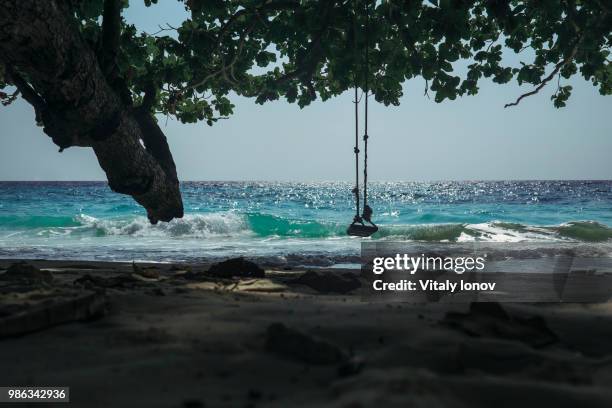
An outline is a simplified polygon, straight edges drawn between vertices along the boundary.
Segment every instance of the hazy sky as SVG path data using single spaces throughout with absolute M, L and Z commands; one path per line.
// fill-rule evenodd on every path
M 595 88 L 580 77 L 566 83 L 574 86 L 574 92 L 565 109 L 555 109 L 549 99 L 555 86 L 547 87 L 538 95 L 526 99 L 517 107 L 504 110 L 502 106 L 530 88 L 520 88 L 514 83 L 501 86 L 482 81 L 480 94 L 438 104 L 423 96 L 424 81 L 414 80 L 405 84 L 405 94 L 399 107 L 387 107 L 371 103 L 370 132 L 370 177 L 377 180 L 506 179 L 612 179 L 612 97 L 601 97 Z M 233 116 L 210 127 L 204 124 L 184 125 L 172 120 L 161 120 L 177 165 L 179 177 L 185 180 L 350 180 L 353 176 L 353 108 L 349 93 L 325 103 L 315 103 L 301 110 L 297 105 L 279 101 L 260 106 L 250 99 L 232 97 L 236 108 Z M 8 107 L 0 107 L 0 180 L 105 180 L 91 148 L 71 148 L 60 154 L 58 149 L 34 122 L 33 109 L 21 101 Z M 147 31 L 156 31 L 155 27 L 162 22 L 176 23 L 182 19 L 183 11 L 179 3 L 169 1 L 148 9 L 133 1 L 127 19 Z

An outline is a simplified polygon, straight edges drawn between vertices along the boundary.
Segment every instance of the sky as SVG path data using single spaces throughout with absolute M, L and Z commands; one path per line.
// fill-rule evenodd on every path
M 566 108 L 555 109 L 549 99 L 555 85 L 543 89 L 539 94 L 525 99 L 516 107 L 504 109 L 504 105 L 531 88 L 518 86 L 515 82 L 501 86 L 483 80 L 479 94 L 437 104 L 423 95 L 424 81 L 417 78 L 406 83 L 400 107 L 387 107 L 374 103 L 370 104 L 369 176 L 372 180 L 395 181 L 537 179 L 612 179 L 612 96 L 604 97 L 589 82 L 577 77 L 565 82 L 575 88 Z M 234 115 L 210 127 L 205 124 L 184 125 L 172 119 L 159 121 L 168 138 L 181 180 L 249 180 L 298 181 L 351 180 L 354 175 L 353 149 L 354 133 L 352 95 L 347 93 L 326 102 L 316 102 L 303 109 L 282 100 L 262 105 L 255 104 L 254 100 L 232 96 L 232 102 L 236 105 Z M 0 109 L 0 180 L 106 180 L 90 148 L 70 148 L 59 154 L 58 149 L 34 122 L 34 112 L 27 103 L 21 101 Z M 128 21 L 149 32 L 157 31 L 157 25 L 163 23 L 178 24 L 184 17 L 184 10 L 178 2 L 165 1 L 149 9 L 134 1 L 125 16 Z

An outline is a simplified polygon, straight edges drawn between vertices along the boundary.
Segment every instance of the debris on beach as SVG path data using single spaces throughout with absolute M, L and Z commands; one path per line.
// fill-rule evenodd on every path
M 332 272 L 317 272 L 310 270 L 292 281 L 293 284 L 299 284 L 307 286 L 321 293 L 334 293 L 345 294 L 361 287 L 361 283 L 358 277 L 349 272 L 340 274 Z
M 113 276 L 106 278 L 87 274 L 73 281 L 73 285 L 91 289 L 99 288 L 120 289 L 129 289 L 142 282 L 142 281 L 131 275 L 123 275 Z
M 4 295 L 0 300 L 0 338 L 15 336 L 37 331 L 63 323 L 88 320 L 105 315 L 107 307 L 107 299 L 101 292 L 77 290 L 62 288 L 54 288 L 52 289 L 34 289 L 29 292 L 21 293 L 17 296 Z
M 72 264 L 62 265 L 62 268 L 67 269 L 88 270 L 97 270 L 103 268 L 103 267 L 98 265 L 86 263 L 82 263 L 80 264 Z
M 133 262 L 132 265 L 133 273 L 136 275 L 149 279 L 159 279 L 160 275 L 159 271 L 154 267 L 142 267 Z
M 269 279 L 254 279 L 250 280 L 242 280 L 236 284 L 234 289 L 238 291 L 249 292 L 283 292 L 287 290 L 286 286 Z
M 316 365 L 326 365 L 346 363 L 349 359 L 348 354 L 335 345 L 321 339 L 318 339 L 307 334 L 288 327 L 281 323 L 272 323 L 267 330 L 267 336 L 265 346 L 267 350 L 304 363 Z
M 265 277 L 265 271 L 255 263 L 247 260 L 242 257 L 234 258 L 221 262 L 212 265 L 207 272 L 207 274 L 215 277 L 222 278 L 242 277 L 257 278 L 261 278 Z
M 9 266 L 5 273 L 0 274 L 0 280 L 7 282 L 16 283 L 26 285 L 33 285 L 37 286 L 44 285 L 50 285 L 53 281 L 53 276 L 49 271 L 40 269 L 24 261 L 16 263 Z
M 60 279 L 55 279 L 49 270 L 41 269 L 24 261 L 11 264 L 4 273 L 0 273 L 0 338 L 17 336 L 37 331 L 63 323 L 77 321 L 88 320 L 105 314 L 107 306 L 106 297 L 101 292 L 73 288 L 64 286 Z
M 192 273 L 192 269 L 191 265 L 185 264 L 174 264 L 169 268 L 169 272 L 176 274 Z
M 519 341 L 537 348 L 546 346 L 558 342 L 558 337 L 547 325 L 544 319 L 539 316 L 522 317 L 510 315 L 498 302 L 471 302 L 468 313 L 448 312 L 442 322 L 442 323 L 474 337 L 481 337 L 500 338 Z
M 174 264 L 169 270 L 171 273 L 170 277 L 175 278 L 184 279 L 190 281 L 207 281 L 212 278 L 204 272 L 202 268 L 194 268 L 190 265 Z

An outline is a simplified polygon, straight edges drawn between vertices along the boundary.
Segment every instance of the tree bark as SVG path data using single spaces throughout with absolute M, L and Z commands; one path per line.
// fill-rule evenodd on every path
M 30 94 L 36 102 L 34 107 L 45 131 L 62 150 L 71 146 L 87 146 L 93 149 L 113 191 L 130 195 L 147 210 L 149 220 L 153 223 L 183 216 L 183 208 L 175 166 L 164 135 L 149 112 L 144 113 L 126 104 L 103 73 L 93 47 L 82 38 L 68 0 L 6 0 L 0 8 L 0 59 L 18 79 L 9 81 Z

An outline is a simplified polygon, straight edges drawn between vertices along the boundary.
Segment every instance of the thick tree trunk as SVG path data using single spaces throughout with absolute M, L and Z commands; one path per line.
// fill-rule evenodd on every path
M 146 209 L 151 222 L 168 221 L 184 214 L 175 166 L 164 135 L 148 112 L 143 112 L 126 105 L 104 74 L 92 46 L 83 39 L 71 13 L 68 0 L 6 0 L 0 8 L 0 61 L 7 66 L 11 81 L 20 89 L 23 97 L 34 106 L 38 120 L 42 122 L 45 131 L 61 149 L 72 146 L 92 147 L 113 191 L 130 195 Z

